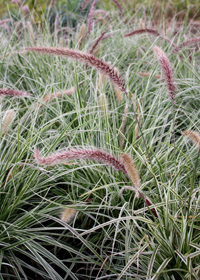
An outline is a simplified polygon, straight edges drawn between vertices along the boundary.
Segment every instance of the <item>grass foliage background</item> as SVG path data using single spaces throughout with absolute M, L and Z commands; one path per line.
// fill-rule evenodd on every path
M 14 109 L 17 116 L 0 139 L 0 199 L 1 203 L 0 214 L 0 255 L 1 279 L 160 279 L 199 279 L 200 275 L 200 198 L 198 148 L 181 135 L 182 130 L 195 130 L 199 132 L 200 122 L 199 79 L 199 51 L 184 49 L 181 53 L 182 59 L 178 54 L 174 54 L 171 45 L 164 40 L 147 35 L 138 35 L 128 38 L 123 38 L 124 34 L 139 27 L 139 19 L 142 14 L 142 6 L 133 15 L 126 10 L 126 20 L 114 9 L 109 11 L 112 36 L 101 42 L 98 57 L 111 62 L 113 66 L 117 67 L 125 79 L 129 96 L 137 114 L 148 148 L 150 160 L 129 103 L 124 135 L 124 146 L 120 150 L 122 119 L 127 102 L 125 95 L 122 103 L 116 100 L 114 89 L 108 78 L 99 92 L 98 87 L 99 73 L 93 69 L 70 59 L 32 53 L 20 53 L 28 46 L 59 46 L 82 50 L 88 52 L 92 43 L 107 27 L 100 22 L 93 28 L 89 38 L 81 47 L 77 40 L 77 36 L 81 22 L 68 33 L 67 45 L 63 33 L 51 34 L 48 16 L 40 25 L 32 22 L 33 34 L 28 27 L 27 20 L 19 10 L 20 29 L 11 24 L 11 33 L 1 26 L 0 65 L 0 87 L 31 92 L 31 97 L 25 98 L 2 97 L 0 103 L 0 129 L 3 125 L 3 117 L 8 109 Z M 108 152 L 119 158 L 122 153 L 130 153 L 140 174 L 142 192 L 151 202 L 158 214 L 157 219 L 141 199 L 137 199 L 134 194 L 127 189 L 119 199 L 118 195 L 122 187 L 131 183 L 125 175 L 97 162 L 77 160 L 49 167 L 37 165 L 33 155 L 36 146 L 44 156 L 61 149 L 72 147 L 95 147 Z M 162 71 L 152 50 L 154 45 L 159 46 L 168 56 L 172 64 L 177 85 L 175 108 L 175 150 L 173 145 L 172 116 L 171 103 L 163 80 L 153 77 Z M 170 39 L 178 44 L 184 40 L 184 34 L 188 37 L 199 36 L 198 29 L 192 34 L 192 22 L 177 29 L 175 16 L 171 22 L 172 33 Z M 55 99 L 40 107 L 36 106 L 46 94 L 61 91 L 76 86 L 76 91 L 70 96 Z M 63 208 L 72 208 L 77 210 L 75 218 L 70 224 L 61 221 L 60 215 Z M 109 103 L 109 110 L 102 111 L 98 99 L 99 93 L 105 93 Z M 153 8 L 147 20 L 147 25 L 151 28 L 153 13 Z M 151 72 L 150 76 L 145 78 L 139 77 L 138 72 Z M 161 22 L 156 27 L 160 32 L 162 28 Z

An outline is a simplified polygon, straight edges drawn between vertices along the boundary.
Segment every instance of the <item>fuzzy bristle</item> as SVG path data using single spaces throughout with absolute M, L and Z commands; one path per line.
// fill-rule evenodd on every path
M 4 116 L 2 121 L 1 132 L 1 137 L 4 134 L 8 127 L 9 126 L 10 126 L 14 119 L 16 115 L 14 110 L 12 109 L 7 111 L 6 112 Z
M 132 158 L 129 154 L 125 153 L 120 158 L 121 163 L 123 164 L 126 170 L 129 177 L 138 192 L 140 185 L 140 181 L 138 171 L 135 166 L 133 162 Z M 136 196 L 139 197 L 139 193 L 137 192 L 136 191 Z
M 188 130 L 186 131 L 182 131 L 182 134 L 186 136 L 191 139 L 194 144 L 199 148 L 200 148 L 200 135 L 199 133 L 195 131 Z
M 68 223 L 72 221 L 75 217 L 77 212 L 75 209 L 71 208 L 64 208 L 62 212 L 60 217 L 62 221 Z
M 168 57 L 166 55 L 158 46 L 154 46 L 153 50 L 159 61 L 163 74 L 170 98 L 173 102 L 175 98 L 175 94 L 176 86 L 174 80 L 174 76 L 171 65 L 170 64 Z

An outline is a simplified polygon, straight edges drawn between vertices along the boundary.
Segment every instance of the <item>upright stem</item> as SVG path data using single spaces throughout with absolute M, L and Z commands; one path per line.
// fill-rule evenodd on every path
M 173 121 L 173 136 L 174 140 L 173 138 L 174 142 L 174 155 L 175 153 L 175 121 L 174 108 L 174 100 L 172 100 L 172 107 Z
M 193 177 L 193 181 L 192 179 L 193 186 L 192 191 L 194 188 L 194 182 L 196 174 L 197 167 L 200 153 L 200 147 L 198 150 L 197 158 L 195 163 Z

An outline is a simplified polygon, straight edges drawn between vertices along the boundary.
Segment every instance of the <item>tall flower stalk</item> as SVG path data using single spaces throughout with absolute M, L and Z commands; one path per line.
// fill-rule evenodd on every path
M 73 149 L 60 151 L 50 155 L 50 156 L 46 157 L 42 157 L 40 153 L 36 148 L 35 151 L 35 157 L 38 164 L 45 165 L 55 165 L 66 161 L 67 160 L 81 159 L 88 160 L 93 160 L 99 162 L 101 162 L 109 166 L 110 166 L 119 171 L 121 171 L 126 174 L 127 172 L 123 164 L 113 156 L 109 154 L 108 153 L 95 148 L 91 149 L 82 148 L 84 149 L 78 148 L 80 149 Z
M 175 97 L 176 85 L 174 79 L 174 74 L 170 63 L 168 58 L 164 52 L 157 46 L 154 46 L 153 50 L 158 59 L 159 62 L 162 70 L 164 79 L 166 84 L 167 90 L 168 88 L 169 97 L 172 102 L 172 103 L 173 124 L 174 140 L 174 150 L 175 148 L 175 126 L 174 107 Z

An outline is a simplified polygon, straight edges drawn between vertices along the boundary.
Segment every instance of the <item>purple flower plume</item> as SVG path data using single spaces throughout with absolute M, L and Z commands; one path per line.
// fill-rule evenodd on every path
M 5 19 L 0 21 L 0 25 L 2 25 L 6 23 L 11 21 L 11 19 Z
M 117 7 L 119 10 L 122 16 L 124 16 L 124 12 L 122 7 L 118 1 L 116 0 L 111 0 Z
M 33 51 L 38 52 L 55 55 L 59 55 L 73 58 L 74 59 L 82 62 L 87 65 L 89 65 L 100 71 L 102 74 L 107 75 L 114 84 L 123 92 L 126 90 L 125 83 L 122 77 L 115 73 L 114 68 L 113 68 L 107 63 L 101 60 L 94 56 L 94 55 L 82 52 L 64 48 L 50 47 L 28 47 L 24 49 L 27 51 Z
M 175 52 L 177 49 L 176 45 L 167 37 L 165 35 L 161 35 L 157 30 L 146 28 L 141 28 L 139 29 L 133 30 L 133 31 L 124 35 L 124 37 L 130 37 L 134 35 L 143 34 L 148 33 L 157 37 L 159 37 L 163 39 L 169 43 L 171 44 L 171 45 L 174 49 Z
M 183 48 L 187 46 L 192 44 L 196 44 L 200 43 L 200 36 L 197 37 L 193 38 L 192 38 L 185 41 L 179 45 L 177 47 L 175 50 L 175 52 L 177 52 L 181 50 Z
M 95 148 L 91 149 L 85 149 L 87 148 L 79 149 L 73 149 L 61 151 L 50 155 L 50 156 L 46 157 L 42 157 L 38 150 L 36 148 L 35 151 L 35 157 L 38 163 L 38 164 L 45 165 L 53 165 L 61 163 L 66 161 L 69 160 L 77 159 L 92 160 L 103 163 L 114 168 L 115 169 L 119 171 L 121 171 L 126 174 L 127 173 L 125 168 L 123 164 L 113 156 L 109 154 L 106 152 L 99 150 Z
M 93 16 L 94 11 L 97 0 L 94 0 L 91 6 L 90 11 L 88 17 L 88 34 L 90 34 L 92 28 L 92 24 Z
M 0 95 L 5 95 L 17 97 L 21 97 L 30 96 L 30 93 L 19 91 L 15 90 L 1 89 L 0 90 Z
M 82 4 L 81 11 L 82 11 L 86 8 L 90 1 L 91 0 L 84 0 Z
M 163 73 L 167 88 L 168 88 L 169 95 L 171 100 L 174 101 L 175 95 L 176 86 L 174 80 L 174 76 L 171 65 L 170 64 L 169 60 L 165 53 L 157 46 L 154 46 L 153 50 L 158 59 Z
M 137 29 L 132 31 L 132 32 L 125 34 L 124 37 L 128 37 L 139 34 L 149 33 L 155 36 L 160 36 L 159 32 L 153 29 L 145 28 L 140 28 L 142 29 Z
M 111 27 L 108 28 L 99 36 L 94 44 L 91 48 L 89 52 L 90 54 L 94 54 L 93 53 L 95 49 L 99 43 L 99 42 L 103 40 L 103 38 L 106 33 L 110 28 Z
M 108 13 L 103 10 L 97 9 L 99 10 L 95 10 L 94 13 L 96 15 L 100 14 L 104 15 L 104 16 L 109 22 L 111 20 L 108 14 Z

